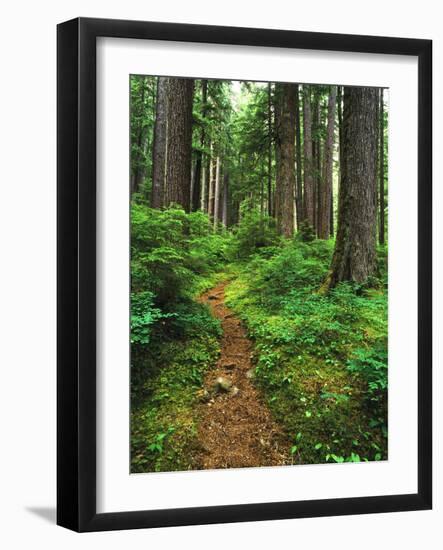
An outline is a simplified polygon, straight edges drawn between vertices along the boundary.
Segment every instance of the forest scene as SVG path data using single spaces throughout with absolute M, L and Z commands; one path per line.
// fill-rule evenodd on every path
M 388 223 L 388 90 L 371 87 L 195 79 L 136 75 L 130 76 L 131 340 L 131 397 L 130 472 L 137 473 L 270 466 L 380 461 L 388 459 Z

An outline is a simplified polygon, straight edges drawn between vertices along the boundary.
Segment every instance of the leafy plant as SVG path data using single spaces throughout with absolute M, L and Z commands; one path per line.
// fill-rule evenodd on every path
M 368 348 L 359 348 L 354 351 L 353 358 L 348 361 L 347 365 L 348 371 L 362 378 L 367 386 L 366 395 L 366 399 L 371 402 L 379 403 L 384 400 L 388 384 L 387 346 L 385 341 L 378 341 L 375 346 Z

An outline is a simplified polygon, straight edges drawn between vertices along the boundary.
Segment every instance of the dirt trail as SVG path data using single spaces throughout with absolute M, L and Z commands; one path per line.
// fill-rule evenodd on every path
M 200 297 L 200 301 L 209 305 L 214 316 L 221 320 L 223 331 L 220 357 L 215 367 L 207 375 L 204 383 L 207 402 L 200 403 L 200 420 L 198 437 L 200 450 L 196 458 L 197 467 L 203 469 L 230 468 L 282 465 L 288 463 L 288 454 L 289 444 L 281 429 L 273 420 L 267 407 L 263 402 L 251 379 L 253 366 L 251 360 L 251 344 L 240 321 L 224 303 L 226 282 L 220 284 Z M 232 384 L 233 392 L 213 391 L 219 377 L 227 378 Z

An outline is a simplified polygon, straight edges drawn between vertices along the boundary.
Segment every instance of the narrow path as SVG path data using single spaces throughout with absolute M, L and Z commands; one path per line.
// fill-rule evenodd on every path
M 269 410 L 262 400 L 252 381 L 253 374 L 251 358 L 251 344 L 240 321 L 224 303 L 226 282 L 220 284 L 200 297 L 200 301 L 209 305 L 214 316 L 221 320 L 223 332 L 220 357 L 215 367 L 207 374 L 204 384 L 205 401 L 200 404 L 200 421 L 198 435 L 200 449 L 196 458 L 197 468 L 206 469 L 284 465 L 288 463 L 289 443 L 282 430 L 273 420 Z M 220 377 L 224 378 L 222 384 L 228 383 L 229 389 L 220 388 Z

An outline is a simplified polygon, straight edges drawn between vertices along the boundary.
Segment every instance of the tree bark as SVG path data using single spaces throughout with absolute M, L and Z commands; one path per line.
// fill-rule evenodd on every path
M 268 110 L 267 114 L 268 136 L 268 154 L 267 185 L 267 196 L 268 216 L 271 217 L 272 215 L 272 84 L 268 82 Z
M 380 140 L 379 157 L 379 207 L 379 244 L 385 244 L 385 209 L 384 186 L 384 93 L 382 88 L 380 91 L 380 101 L 379 116 L 380 120 L 379 135 Z
M 338 137 L 338 185 L 337 196 L 339 196 L 339 190 L 341 178 L 342 156 L 343 145 L 342 142 L 342 104 L 343 90 L 342 86 L 337 86 L 337 115 Z M 331 227 L 330 234 L 332 238 L 334 235 L 334 203 L 333 201 L 334 197 L 332 191 L 331 206 Z
M 318 237 L 322 239 L 328 239 L 330 232 L 331 201 L 333 170 L 333 157 L 334 141 L 335 119 L 336 95 L 336 86 L 331 86 L 328 101 L 327 132 L 325 141 L 323 174 L 321 180 L 319 194 L 318 232 Z
M 213 222 L 214 230 L 216 230 L 218 225 L 219 217 L 219 210 L 220 188 L 220 158 L 221 157 L 217 156 L 216 161 L 215 179 L 214 196 L 214 207 Z
M 282 84 L 280 83 L 276 85 L 276 101 L 279 105 L 276 109 L 276 130 L 277 140 L 276 144 L 277 152 L 276 156 L 277 162 L 276 190 L 275 201 L 277 228 L 278 232 L 286 237 L 292 237 L 294 230 L 294 200 L 295 178 L 295 102 L 296 84 Z
M 214 150 L 213 152 L 214 147 L 211 141 L 210 152 L 209 176 L 208 199 L 208 215 L 211 220 L 213 220 L 214 212 L 214 196 L 216 173 L 216 164 L 214 161 Z
M 167 206 L 173 203 L 180 205 L 188 213 L 190 209 L 190 193 L 192 146 L 192 115 L 194 79 L 170 78 L 168 86 L 168 136 L 166 182 L 165 205 Z
M 193 212 L 201 208 L 201 200 L 202 188 L 201 184 L 202 174 L 203 152 L 205 141 L 205 128 L 203 124 L 201 129 L 200 140 L 200 149 L 196 153 L 195 174 L 191 204 Z M 206 116 L 207 106 L 207 92 L 208 84 L 207 80 L 201 80 L 201 86 L 202 116 L 203 122 Z
M 310 95 L 310 85 L 303 85 L 303 122 L 304 134 L 303 138 L 304 156 L 304 218 L 311 227 L 315 228 L 314 207 L 314 189 L 313 166 L 312 141 L 312 119 Z
M 154 128 L 153 153 L 153 159 L 151 201 L 151 208 L 161 208 L 164 202 L 163 197 L 165 186 L 167 151 L 167 98 L 168 78 L 159 77 L 157 83 L 156 116 Z
M 315 87 L 313 95 L 313 105 L 312 109 L 313 113 L 312 130 L 313 134 L 312 138 L 313 144 L 313 176 L 314 180 L 313 191 L 314 215 L 314 226 L 316 235 L 318 235 L 319 211 L 320 192 L 321 180 L 321 136 L 320 138 L 321 130 L 321 96 L 319 88 Z
M 206 165 L 206 160 L 205 156 L 203 156 L 202 163 L 202 168 L 201 189 L 201 203 L 200 208 L 202 212 L 206 212 L 207 210 L 207 190 L 206 179 L 207 181 L 206 172 L 207 174 Z
M 296 148 L 296 210 L 297 227 L 298 229 L 304 218 L 303 209 L 303 192 L 302 169 L 301 133 L 300 109 L 299 86 L 300 85 L 296 85 L 295 104 Z
M 222 207 L 222 222 L 225 227 L 228 227 L 229 221 L 229 173 L 227 168 L 225 165 L 224 172 L 223 184 Z
M 377 227 L 376 204 L 376 169 L 377 129 L 376 108 L 378 93 L 375 88 L 353 88 L 344 89 L 343 136 L 343 160 L 339 198 L 338 230 L 328 286 L 333 287 L 341 281 L 350 281 L 361 284 L 366 283 L 369 277 L 376 273 L 376 235 Z

